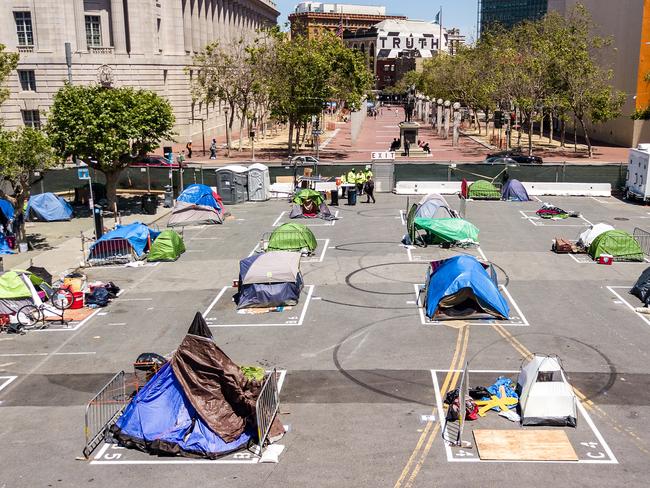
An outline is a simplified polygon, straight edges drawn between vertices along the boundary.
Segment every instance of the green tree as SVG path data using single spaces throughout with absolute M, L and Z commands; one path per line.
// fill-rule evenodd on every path
M 19 55 L 16 53 L 7 52 L 5 45 L 0 43 L 0 106 L 9 96 L 9 90 L 3 85 L 6 79 L 12 71 L 16 69 L 19 59 Z
M 36 171 L 41 172 L 54 166 L 58 160 L 55 155 L 48 136 L 40 130 L 29 127 L 25 127 L 14 131 L 0 131 L 0 174 L 11 183 L 14 189 L 14 194 L 11 199 L 6 195 L 2 196 L 11 200 L 17 212 L 22 212 L 25 203 L 30 195 L 30 188 Z
M 58 155 L 64 158 L 73 156 L 90 163 L 105 174 L 107 183 L 107 197 L 111 208 L 116 204 L 116 192 L 119 175 L 135 157 L 142 156 L 158 147 L 163 139 L 173 139 L 174 116 L 169 102 L 153 92 L 128 88 L 105 88 L 97 86 L 74 86 L 67 84 L 56 93 L 48 119 L 46 130 Z
M 328 33 L 311 38 L 300 36 L 291 38 L 286 34 L 275 31 L 274 36 L 275 43 L 274 50 L 275 54 L 274 63 L 269 74 L 269 96 L 273 116 L 289 123 L 289 136 L 288 143 L 289 153 L 293 153 L 293 144 L 294 128 L 300 129 L 312 116 L 320 114 L 325 103 L 330 100 L 336 100 L 352 110 L 358 109 L 372 84 L 372 76 L 367 67 L 364 56 L 359 52 L 346 48 L 338 37 Z

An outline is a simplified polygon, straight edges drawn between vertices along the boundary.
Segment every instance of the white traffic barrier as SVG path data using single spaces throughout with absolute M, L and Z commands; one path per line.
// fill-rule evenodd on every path
M 580 196 L 607 197 L 611 197 L 611 184 L 607 183 L 584 183 L 540 182 L 521 182 L 530 196 Z
M 443 195 L 458 194 L 461 189 L 461 181 L 397 181 L 394 193 L 402 195 L 423 195 L 435 193 Z
M 576 196 L 611 197 L 611 184 L 607 183 L 567 183 L 545 182 L 522 182 L 527 191 L 530 196 Z M 445 195 L 460 193 L 461 187 L 461 182 L 457 181 L 398 181 L 396 185 L 394 193 L 401 195 L 424 195 L 434 193 Z M 468 185 L 471 185 L 472 181 L 467 181 Z

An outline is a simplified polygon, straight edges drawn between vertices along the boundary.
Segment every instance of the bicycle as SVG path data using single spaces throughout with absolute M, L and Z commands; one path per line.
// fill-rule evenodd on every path
M 44 283 L 39 286 L 45 293 L 48 298 L 49 302 L 45 304 L 36 305 L 32 304 L 25 305 L 19 309 L 16 314 L 16 318 L 22 329 L 30 330 L 35 328 L 42 329 L 48 327 L 49 323 L 46 320 L 46 311 L 53 312 L 58 314 L 61 325 L 66 325 L 69 323 L 64 318 L 65 310 L 71 307 L 74 301 L 74 297 L 71 291 L 66 288 L 53 289 Z M 51 304 L 59 312 L 55 312 L 48 304 Z M 37 327 L 40 322 L 41 325 Z

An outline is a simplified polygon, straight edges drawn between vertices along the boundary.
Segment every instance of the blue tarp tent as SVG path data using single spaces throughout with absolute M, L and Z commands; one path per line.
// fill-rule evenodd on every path
M 91 246 L 89 259 L 93 259 L 93 251 L 97 248 L 100 243 L 119 239 L 128 241 L 136 255 L 141 256 L 147 250 L 149 245 L 153 242 L 160 233 L 149 228 L 145 225 L 137 222 L 127 225 L 119 225 L 113 230 L 106 233 Z
M 518 180 L 514 179 L 509 179 L 505 185 L 502 190 L 502 200 L 517 201 L 530 201 L 530 199 L 525 188 L 522 183 Z
M 31 196 L 26 209 L 26 217 L 31 220 L 50 221 L 59 221 L 70 220 L 73 214 L 73 210 L 69 203 L 62 198 L 52 193 L 44 193 Z
M 467 255 L 460 255 L 445 260 L 432 262 L 428 274 L 425 287 L 425 299 L 424 306 L 427 317 L 433 319 L 436 314 L 444 314 L 448 316 L 465 316 L 477 313 L 486 313 L 500 319 L 509 319 L 509 307 L 505 299 L 499 291 L 496 279 L 496 274 L 490 265 L 490 275 L 485 267 L 474 257 Z
M 0 199 L 0 210 L 4 216 L 7 221 L 10 221 L 14 219 L 14 209 L 12 204 L 8 201 L 4 199 Z
M 221 202 L 221 198 L 209 186 L 201 184 L 192 184 L 186 188 L 177 198 L 177 202 L 184 202 L 196 205 L 207 206 L 214 208 L 221 213 L 223 209 L 223 206 Z
M 235 299 L 238 309 L 247 308 L 265 308 L 297 305 L 303 286 L 303 279 L 299 269 L 300 259 L 300 252 L 273 251 L 261 254 L 255 254 L 240 261 L 239 287 Z
M 247 379 L 239 368 L 214 342 L 211 334 L 201 314 L 197 313 L 187 334 L 169 362 L 164 365 L 134 397 L 111 429 L 114 436 L 121 445 L 152 453 L 165 455 L 198 456 L 212 459 L 244 447 L 255 437 L 256 428 L 255 403 L 261 388 L 261 384 Z M 272 424 L 271 435 L 275 436 L 285 432 L 276 417 Z

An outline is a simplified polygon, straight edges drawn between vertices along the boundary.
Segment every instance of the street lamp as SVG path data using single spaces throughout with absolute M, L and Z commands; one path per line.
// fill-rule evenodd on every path
M 458 146 L 459 136 L 459 127 L 461 115 L 459 110 L 461 105 L 458 101 L 453 104 L 454 113 L 453 118 L 454 116 L 453 129 L 453 146 Z
M 231 155 L 231 153 L 230 155 L 231 147 L 230 137 L 229 124 L 229 119 L 230 107 L 225 105 L 224 110 L 225 117 L 226 123 L 226 154 L 229 159 Z
M 442 110 L 443 100 L 440 98 L 436 100 L 437 106 L 436 123 L 438 131 L 438 136 L 441 137 L 442 135 Z
M 449 121 L 451 113 L 451 108 L 450 110 L 451 103 L 449 100 L 445 100 L 444 103 L 444 139 L 447 139 L 449 135 Z

